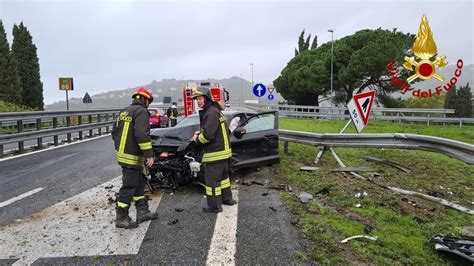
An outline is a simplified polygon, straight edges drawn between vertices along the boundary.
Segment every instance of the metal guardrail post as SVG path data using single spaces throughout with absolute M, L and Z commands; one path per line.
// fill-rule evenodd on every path
M 58 121 L 57 117 L 53 117 L 53 128 L 57 128 L 58 126 Z M 59 144 L 58 139 L 58 135 L 55 135 L 53 136 L 54 140 L 54 146 L 58 146 Z
M 68 116 L 66 118 L 66 127 L 70 127 L 71 125 L 71 118 L 72 117 Z M 69 143 L 73 142 L 72 141 L 71 133 L 68 133 L 67 136 L 67 142 Z
M 41 118 L 37 118 L 39 119 L 36 119 L 36 128 L 38 131 L 42 129 L 42 123 Z M 37 145 L 38 149 L 41 149 L 42 147 L 42 138 L 37 138 Z
M 18 120 L 17 122 L 17 126 L 18 132 L 19 133 L 23 132 L 23 122 L 22 120 Z M 20 141 L 19 143 L 18 141 L 18 148 L 20 152 L 24 151 L 24 141 Z
M 82 117 L 80 114 L 78 117 L 78 125 L 82 125 Z M 79 140 L 82 140 L 83 138 L 83 131 L 79 131 Z
M 0 156 L 3 156 L 4 151 L 4 147 L 3 144 L 0 144 Z M 1 135 L 3 134 L 2 129 L 2 122 L 0 122 L 0 135 Z
M 99 126 L 98 131 L 99 136 L 103 135 L 102 134 L 102 128 L 100 127 Z M 99 113 L 97 116 L 98 123 L 102 122 L 101 121 L 101 116 Z
M 459 127 L 462 128 L 462 119 L 460 119 L 459 123 Z
M 428 112 L 427 117 L 428 117 L 427 122 L 427 126 L 431 125 L 430 124 L 430 115 Z
M 105 121 L 109 121 L 109 114 L 107 114 L 109 113 L 105 114 Z M 106 126 L 106 132 L 108 135 L 109 131 L 109 126 Z
M 92 115 L 89 115 L 88 118 L 88 123 L 91 124 L 92 124 Z M 93 131 L 91 128 L 89 131 L 89 137 L 93 137 Z

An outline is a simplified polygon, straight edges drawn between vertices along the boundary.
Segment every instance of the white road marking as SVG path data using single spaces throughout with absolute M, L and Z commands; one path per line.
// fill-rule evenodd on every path
M 67 199 L 17 222 L 12 223 L 0 228 L 0 259 L 11 259 L 20 258 L 13 265 L 20 265 L 31 264 L 39 258 L 56 257 L 89 256 L 137 254 L 149 226 L 149 221 L 140 224 L 138 228 L 132 230 L 115 228 L 115 205 L 107 203 L 107 198 L 113 195 L 121 186 L 121 177 L 117 177 L 99 186 Z M 162 193 L 152 196 L 149 202 L 150 210 L 156 210 L 162 197 Z M 134 220 L 136 216 L 135 207 L 131 207 L 130 215 Z
M 32 190 L 28 192 L 27 192 L 15 197 L 3 202 L 0 202 L 0 208 L 4 207 L 15 202 L 32 195 L 44 189 L 45 188 L 39 188 Z
M 223 205 L 223 212 L 217 214 L 213 237 L 212 238 L 210 248 L 208 253 L 206 265 L 235 265 L 236 239 L 238 215 L 238 204 L 231 206 L 227 206 Z M 238 186 L 233 186 L 232 191 L 234 199 L 238 201 Z
M 0 158 L 0 162 L 22 157 L 38 153 L 56 149 L 65 147 L 77 144 L 82 143 L 93 140 L 112 135 L 109 133 L 101 136 L 93 137 L 94 138 L 80 140 L 70 143 L 62 144 L 58 146 L 54 146 L 52 147 L 46 148 L 36 151 L 26 153 L 15 156 L 8 157 L 1 159 Z

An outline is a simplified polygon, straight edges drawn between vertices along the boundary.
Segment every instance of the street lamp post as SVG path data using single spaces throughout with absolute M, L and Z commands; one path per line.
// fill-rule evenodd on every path
M 331 32 L 331 44 L 332 42 L 331 51 L 331 85 L 330 83 L 331 89 L 331 108 L 333 104 L 333 55 L 334 43 L 333 36 L 334 30 L 331 29 L 327 31 L 330 32 Z
M 240 102 L 241 100 L 241 104 L 242 106 L 244 102 L 243 95 L 243 81 L 242 74 L 240 74 L 241 82 L 241 98 Z
M 254 84 L 253 67 L 253 63 L 250 63 L 252 72 L 251 88 L 252 91 Z M 253 96 L 252 97 L 253 99 Z

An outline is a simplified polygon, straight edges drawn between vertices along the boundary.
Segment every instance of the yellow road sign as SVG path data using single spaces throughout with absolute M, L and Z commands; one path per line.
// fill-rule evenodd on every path
M 69 78 L 61 77 L 59 79 L 59 90 L 63 90 L 67 91 L 69 90 L 73 90 L 73 78 Z

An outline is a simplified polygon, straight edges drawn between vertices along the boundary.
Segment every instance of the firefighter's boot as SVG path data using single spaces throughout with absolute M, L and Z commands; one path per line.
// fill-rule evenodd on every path
M 129 214 L 129 207 L 120 207 L 116 206 L 116 219 L 115 223 L 117 228 L 122 228 L 129 229 L 136 228 L 138 227 L 138 223 L 133 221 L 130 217 Z
M 148 201 L 145 197 L 144 199 L 141 199 L 135 202 L 135 204 L 137 212 L 137 222 L 140 223 L 149 220 L 154 220 L 158 218 L 158 214 L 149 210 Z

